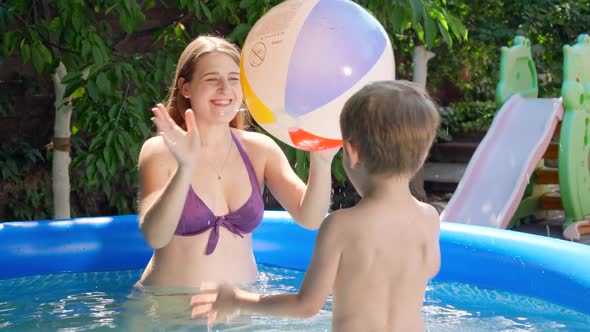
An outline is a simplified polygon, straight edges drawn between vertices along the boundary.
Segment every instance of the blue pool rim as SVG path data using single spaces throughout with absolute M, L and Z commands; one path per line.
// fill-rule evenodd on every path
M 572 242 L 512 231 L 442 222 L 440 239 L 442 262 L 441 269 L 435 280 L 474 284 L 481 287 L 502 290 L 542 299 L 590 315 L 590 247 Z M 33 275 L 69 272 L 106 271 L 144 268 L 153 251 L 145 242 L 139 229 L 136 215 L 119 216 L 0 223 L 0 279 L 5 279 Z M 253 234 L 253 249 L 258 263 L 302 270 L 306 268 L 310 260 L 317 231 L 306 230 L 296 225 L 287 213 L 280 211 L 265 211 L 264 220 Z

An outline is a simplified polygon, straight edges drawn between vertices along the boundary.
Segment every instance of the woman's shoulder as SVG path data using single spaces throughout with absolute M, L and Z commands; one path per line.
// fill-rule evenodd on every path
M 140 164 L 147 161 L 151 160 L 155 158 L 162 159 L 166 160 L 171 158 L 174 159 L 173 156 L 166 145 L 166 143 L 161 136 L 157 135 L 150 138 L 145 141 L 142 146 L 140 151 L 139 160 Z
M 275 149 L 278 145 L 272 138 L 267 135 L 257 132 L 253 131 L 249 131 L 237 129 L 232 129 L 234 133 L 246 150 L 251 151 L 260 152 L 260 153 Z

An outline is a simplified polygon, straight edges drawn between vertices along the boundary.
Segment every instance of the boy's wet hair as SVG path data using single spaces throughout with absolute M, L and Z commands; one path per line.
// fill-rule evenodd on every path
M 215 53 L 229 55 L 239 66 L 240 60 L 240 50 L 238 46 L 221 37 L 206 35 L 201 35 L 188 44 L 182 53 L 178 61 L 174 79 L 171 85 L 166 106 L 171 117 L 179 126 L 185 127 L 184 112 L 191 107 L 189 100 L 183 96 L 178 85 L 178 80 L 183 77 L 186 82 L 190 82 L 193 78 L 197 63 L 203 55 Z M 235 128 L 244 129 L 248 124 L 248 119 L 245 112 L 236 112 L 235 118 L 230 122 L 230 126 Z
M 354 94 L 345 104 L 340 116 L 340 123 L 343 139 L 358 149 L 360 161 L 372 175 L 404 175 L 413 176 L 423 164 L 434 139 L 440 122 L 440 116 L 434 103 L 425 90 L 412 82 L 400 80 L 374 82 L 367 85 Z

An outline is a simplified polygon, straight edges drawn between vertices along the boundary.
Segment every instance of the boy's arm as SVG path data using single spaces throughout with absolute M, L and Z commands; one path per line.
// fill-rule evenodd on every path
M 427 265 L 429 270 L 430 278 L 434 278 L 438 273 L 440 269 L 441 263 L 440 245 L 439 241 L 440 237 L 440 217 L 436 209 L 429 205 L 429 212 L 428 221 L 432 226 L 428 228 L 429 232 L 428 244 L 429 248 L 427 258 Z
M 261 314 L 271 316 L 294 317 L 309 317 L 315 315 L 323 306 L 332 289 L 338 268 L 342 247 L 339 240 L 341 237 L 338 233 L 338 219 L 333 212 L 321 225 L 316 239 L 315 246 L 312 258 L 307 270 L 298 294 L 286 294 L 267 296 L 261 297 L 258 302 L 242 301 L 239 309 L 243 312 Z
M 207 313 L 209 307 L 218 320 L 238 312 L 243 313 L 259 314 L 269 316 L 294 317 L 309 317 L 315 315 L 323 306 L 332 289 L 336 277 L 342 249 L 338 228 L 338 222 L 333 213 L 322 223 L 318 233 L 312 258 L 299 292 L 295 294 L 285 294 L 266 296 L 261 297 L 255 294 L 246 292 L 233 288 L 222 287 L 217 295 L 209 298 L 210 302 L 215 301 L 212 307 L 207 305 L 207 295 L 193 297 L 192 301 L 193 309 L 193 318 Z

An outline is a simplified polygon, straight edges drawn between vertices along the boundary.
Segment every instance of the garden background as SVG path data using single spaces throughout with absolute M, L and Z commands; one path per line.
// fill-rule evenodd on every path
M 189 41 L 203 33 L 222 35 L 241 45 L 254 23 L 280 0 L 2 0 L 0 4 L 0 215 L 0 221 L 128 214 L 136 213 L 137 189 L 137 158 L 142 142 L 153 134 L 149 109 L 158 102 L 164 101 L 180 53 Z M 443 122 L 429 163 L 469 159 L 470 149 L 444 149 L 443 143 L 457 143 L 444 146 L 476 146 L 491 123 L 495 109 L 495 86 L 498 79 L 500 48 L 508 45 L 517 34 L 531 39 L 533 56 L 539 76 L 539 97 L 553 97 L 561 95 L 562 45 L 574 43 L 577 35 L 590 30 L 590 1 L 524 0 L 456 1 L 446 0 L 357 0 L 359 4 L 373 13 L 386 29 L 395 48 L 396 78 L 413 80 L 425 85 L 440 105 Z M 334 183 L 333 209 L 352 205 L 359 199 L 342 171 L 338 156 L 333 165 Z M 426 185 L 420 175 L 413 189 L 424 200 L 436 199 L 453 190 L 453 186 L 441 186 L 426 179 Z M 302 178 L 307 178 L 307 154 L 282 145 L 293 166 Z M 279 208 L 272 198 L 265 194 L 268 209 Z

